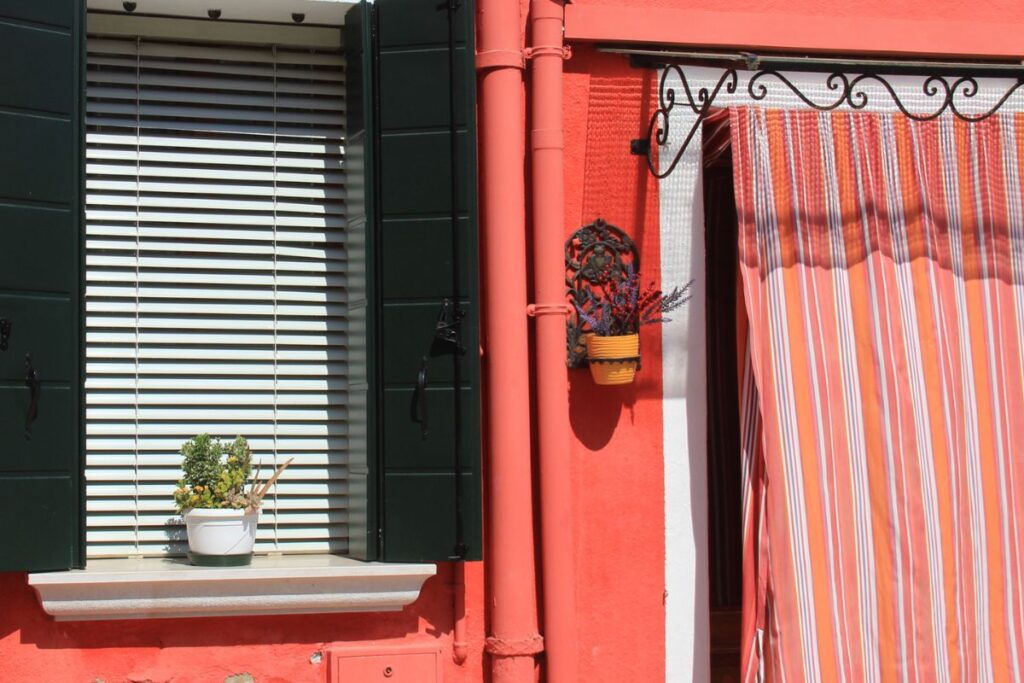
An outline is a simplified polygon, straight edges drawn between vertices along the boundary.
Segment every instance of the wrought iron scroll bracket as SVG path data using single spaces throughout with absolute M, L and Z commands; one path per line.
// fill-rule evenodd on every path
M 1005 90 L 991 107 L 973 112 L 968 106 L 981 90 L 976 76 L 927 75 L 922 84 L 922 92 L 932 107 L 929 111 L 910 111 L 900 94 L 885 76 L 875 73 L 860 73 L 832 72 L 827 75 L 824 82 L 830 98 L 825 101 L 813 99 L 802 91 L 800 86 L 777 69 L 752 69 L 746 85 L 747 94 L 754 103 L 767 99 L 771 85 L 779 86 L 795 95 L 804 106 L 819 111 L 831 111 L 845 106 L 853 110 L 864 110 L 868 105 L 873 91 L 866 86 L 876 85 L 902 114 L 915 121 L 930 121 L 946 113 L 971 124 L 995 115 L 1017 90 L 1024 86 L 1024 78 L 1019 78 Z M 674 171 L 700 126 L 711 113 L 721 92 L 735 94 L 739 86 L 739 70 L 730 67 L 723 71 L 714 86 L 694 88 L 687 79 L 683 68 L 676 64 L 664 65 L 658 87 L 658 105 L 648 124 L 645 137 L 632 140 L 630 144 L 631 154 L 645 156 L 649 170 L 657 179 L 665 178 Z M 675 139 L 671 124 L 671 114 L 677 107 L 691 110 L 697 116 L 678 140 L 673 155 L 660 160 L 655 152 Z
M 579 310 L 589 311 L 591 294 L 611 279 L 625 280 L 627 276 L 627 265 L 635 271 L 639 268 L 639 258 L 635 242 L 621 229 L 598 218 L 594 222 L 576 230 L 565 243 L 565 255 L 567 302 L 571 311 L 567 319 L 567 363 L 570 368 L 584 367 L 587 363 L 584 337 L 590 330 L 578 314 Z

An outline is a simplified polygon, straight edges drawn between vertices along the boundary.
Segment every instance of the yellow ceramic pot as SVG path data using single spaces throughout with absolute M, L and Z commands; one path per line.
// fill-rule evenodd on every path
M 587 355 L 592 376 L 597 385 L 619 385 L 633 382 L 638 364 L 639 354 L 639 334 L 615 336 L 598 336 L 590 333 L 586 338 Z

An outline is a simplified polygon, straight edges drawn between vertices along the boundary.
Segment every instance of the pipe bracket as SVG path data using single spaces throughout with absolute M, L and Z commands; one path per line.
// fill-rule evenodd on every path
M 570 59 L 572 55 L 571 47 L 567 45 L 539 45 L 541 46 L 528 47 L 523 49 L 523 59 L 528 60 L 542 56 L 560 56 L 564 60 Z
M 525 51 L 505 50 L 499 50 L 478 51 L 475 56 L 476 68 L 478 71 L 495 68 L 513 68 L 525 70 Z
M 566 303 L 542 303 L 538 304 L 529 304 L 526 309 L 526 312 L 529 317 L 535 317 L 543 315 L 561 315 L 568 316 L 573 313 L 572 307 Z
M 564 147 L 564 138 L 562 129 L 536 129 L 531 132 L 531 149 L 535 151 L 544 150 L 562 150 Z
M 485 651 L 495 657 L 510 657 L 533 656 L 541 653 L 545 650 L 543 637 L 538 634 L 518 639 L 506 639 L 495 637 L 487 637 L 485 641 Z

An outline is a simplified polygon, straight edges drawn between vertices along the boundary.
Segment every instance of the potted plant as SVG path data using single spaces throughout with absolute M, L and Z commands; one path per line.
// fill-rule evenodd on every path
M 640 361 L 639 344 L 639 330 L 644 325 L 669 322 L 665 315 L 687 303 L 692 280 L 682 288 L 676 287 L 666 295 L 652 283 L 641 286 L 639 275 L 630 264 L 624 270 L 623 277 L 604 277 L 598 286 L 587 290 L 583 303 L 576 305 L 578 314 L 589 329 L 585 337 L 588 364 L 595 382 L 600 385 L 612 385 L 627 384 L 633 381 Z
M 190 562 L 202 566 L 244 566 L 251 562 L 260 506 L 263 498 L 291 461 L 286 462 L 264 483 L 259 483 L 258 476 L 249 481 L 252 467 L 251 451 L 246 440 L 239 435 L 226 449 L 220 441 L 205 434 L 200 434 L 184 443 L 181 448 L 183 475 L 174 494 L 177 510 L 183 514 L 187 530 Z

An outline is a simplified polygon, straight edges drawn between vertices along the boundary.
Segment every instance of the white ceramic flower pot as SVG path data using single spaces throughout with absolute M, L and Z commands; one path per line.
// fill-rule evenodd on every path
M 250 564 L 252 556 L 259 514 L 258 510 L 230 509 L 190 509 L 184 516 L 187 529 L 189 549 L 189 559 L 195 564 L 203 566 L 237 566 Z

